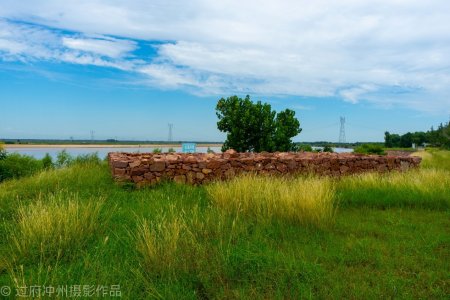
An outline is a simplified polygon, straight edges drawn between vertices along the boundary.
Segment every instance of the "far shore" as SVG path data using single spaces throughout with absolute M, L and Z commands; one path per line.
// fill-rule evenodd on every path
M 6 144 L 3 146 L 7 149 L 11 149 L 34 148 L 164 148 L 170 148 L 170 147 L 174 148 L 181 147 L 181 144 L 126 144 L 122 145 L 118 144 Z M 221 147 L 223 144 L 197 144 L 197 147 Z

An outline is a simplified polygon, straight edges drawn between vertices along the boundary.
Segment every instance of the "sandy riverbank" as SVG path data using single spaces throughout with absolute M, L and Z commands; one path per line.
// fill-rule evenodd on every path
M 15 149 L 38 148 L 134 148 L 138 147 L 145 148 L 170 148 L 170 147 L 174 148 L 181 147 L 181 144 L 126 144 L 122 145 L 116 144 L 6 144 L 3 146 L 7 149 Z M 221 147 L 223 144 L 197 144 L 197 147 Z

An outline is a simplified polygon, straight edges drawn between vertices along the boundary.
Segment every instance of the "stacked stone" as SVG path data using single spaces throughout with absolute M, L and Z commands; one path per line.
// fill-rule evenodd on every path
M 223 153 L 215 154 L 163 154 L 109 153 L 108 158 L 113 176 L 118 181 L 130 181 L 135 183 L 139 186 L 152 185 L 164 179 L 172 180 L 180 183 L 201 184 L 216 180 L 222 180 L 233 177 L 238 174 L 251 172 L 266 175 L 277 175 L 301 173 L 313 173 L 321 175 L 327 175 L 338 176 L 371 171 L 384 172 L 395 170 L 403 171 L 416 167 L 420 164 L 421 158 L 417 157 L 367 155 L 343 153 L 307 153 L 303 152 L 297 153 L 238 153 L 233 150 L 229 150 Z

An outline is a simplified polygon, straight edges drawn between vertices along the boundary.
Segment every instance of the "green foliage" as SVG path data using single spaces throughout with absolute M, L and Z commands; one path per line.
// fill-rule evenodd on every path
M 31 175 L 43 169 L 43 164 L 41 160 L 38 160 L 30 156 L 22 155 L 16 153 L 12 153 L 7 155 L 4 159 L 0 160 L 0 182 L 7 179 L 18 178 Z
M 97 164 L 97 165 L 101 163 L 101 159 L 98 157 L 98 153 L 97 152 L 79 155 L 75 157 L 71 156 L 65 149 L 57 154 L 56 166 L 59 168 L 66 167 L 73 165 L 88 165 Z
M 381 146 L 373 144 L 363 144 L 354 149 L 354 152 L 357 153 L 368 154 L 372 154 L 385 155 L 384 149 Z
M 313 149 L 311 145 L 305 144 L 300 144 L 299 146 L 298 144 L 296 150 L 298 151 L 309 152 L 313 152 Z
M 46 169 L 50 169 L 54 167 L 53 160 L 51 156 L 47 153 L 46 154 L 42 160 L 43 166 Z
M 79 164 L 84 165 L 82 164 L 93 165 L 91 164 L 97 165 L 101 163 L 101 159 L 98 157 L 98 153 L 96 152 L 87 154 L 81 155 L 79 155 L 74 158 L 72 157 L 70 160 L 70 161 L 69 165 L 75 164 Z
M 152 153 L 157 154 L 158 154 L 162 153 L 162 149 L 160 148 L 154 148 L 152 152 Z
M 214 149 L 213 151 L 210 147 L 208 147 L 206 152 L 209 153 L 215 153 Z
M 102 161 L 98 156 L 97 152 L 73 157 L 65 150 L 58 153 L 56 163 L 53 163 L 53 159 L 48 153 L 40 160 L 30 156 L 13 153 L 7 155 L 4 159 L 0 160 L 0 181 L 13 178 L 19 178 L 29 176 L 45 169 L 46 170 L 52 169 L 55 167 L 60 168 L 64 168 L 75 165 L 101 165 Z
M 175 153 L 176 152 L 174 148 L 172 148 L 172 147 L 168 149 L 168 153 Z
M 410 148 L 413 143 L 417 146 L 423 145 L 424 143 L 443 148 L 450 149 L 450 122 L 444 124 L 441 123 L 436 130 L 432 127 L 429 131 L 425 132 L 415 132 L 413 133 L 409 132 L 403 135 L 395 134 L 390 134 L 389 132 L 385 132 L 385 146 L 388 148 L 402 147 L 406 148 Z
M 301 132 L 300 126 L 300 122 L 295 118 L 295 111 L 287 109 L 278 113 L 275 120 L 275 131 L 274 138 L 275 147 L 276 151 L 281 151 L 286 152 L 295 150 L 295 145 L 291 139 L 296 136 Z
M 322 152 L 328 152 L 332 153 L 334 152 L 331 146 L 327 145 L 322 149 Z
M 3 144 L 4 143 L 0 142 L 0 160 L 1 160 L 5 159 L 7 155 L 6 151 L 3 146 Z
M 219 120 L 217 124 L 219 130 L 227 133 L 227 138 L 221 150 L 233 149 L 239 152 L 245 152 L 249 151 L 256 152 L 269 151 L 267 152 L 280 151 L 291 151 L 295 149 L 295 146 L 291 139 L 301 132 L 300 123 L 295 117 L 295 112 L 288 109 L 278 113 L 272 110 L 270 104 L 258 102 L 253 103 L 248 95 L 243 99 L 236 96 L 228 97 L 227 99 L 221 98 L 218 102 L 216 108 L 216 114 Z
M 64 149 L 57 154 L 57 157 L 55 165 L 59 168 L 65 167 L 69 166 L 72 162 L 73 161 L 73 157 Z

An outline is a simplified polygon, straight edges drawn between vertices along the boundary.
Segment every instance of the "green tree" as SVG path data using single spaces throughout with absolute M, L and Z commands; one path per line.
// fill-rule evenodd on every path
M 412 146 L 413 140 L 413 134 L 410 132 L 407 133 L 401 136 L 400 141 L 400 146 L 404 148 L 408 148 Z
M 239 152 L 245 152 L 249 151 L 256 152 L 267 151 L 271 152 L 276 151 L 290 151 L 294 150 L 295 146 L 291 139 L 301 132 L 300 123 L 295 117 L 295 112 L 288 109 L 278 113 L 272 110 L 270 104 L 258 102 L 254 103 L 250 100 L 250 96 L 247 95 L 244 99 L 234 96 L 229 97 L 225 99 L 221 98 L 218 102 L 216 108 L 216 114 L 219 120 L 217 124 L 219 130 L 227 133 L 227 138 L 221 150 L 233 149 Z
M 401 139 L 400 135 L 396 134 L 390 134 L 387 130 L 385 133 L 385 147 L 389 148 L 400 147 L 401 147 L 401 142 L 400 144 Z
M 301 132 L 300 123 L 295 117 L 295 111 L 287 109 L 284 111 L 282 111 L 277 114 L 275 122 L 275 129 L 276 127 L 274 138 L 275 144 L 278 151 L 291 151 L 295 149 L 295 145 L 292 141 L 292 138 L 299 134 Z

